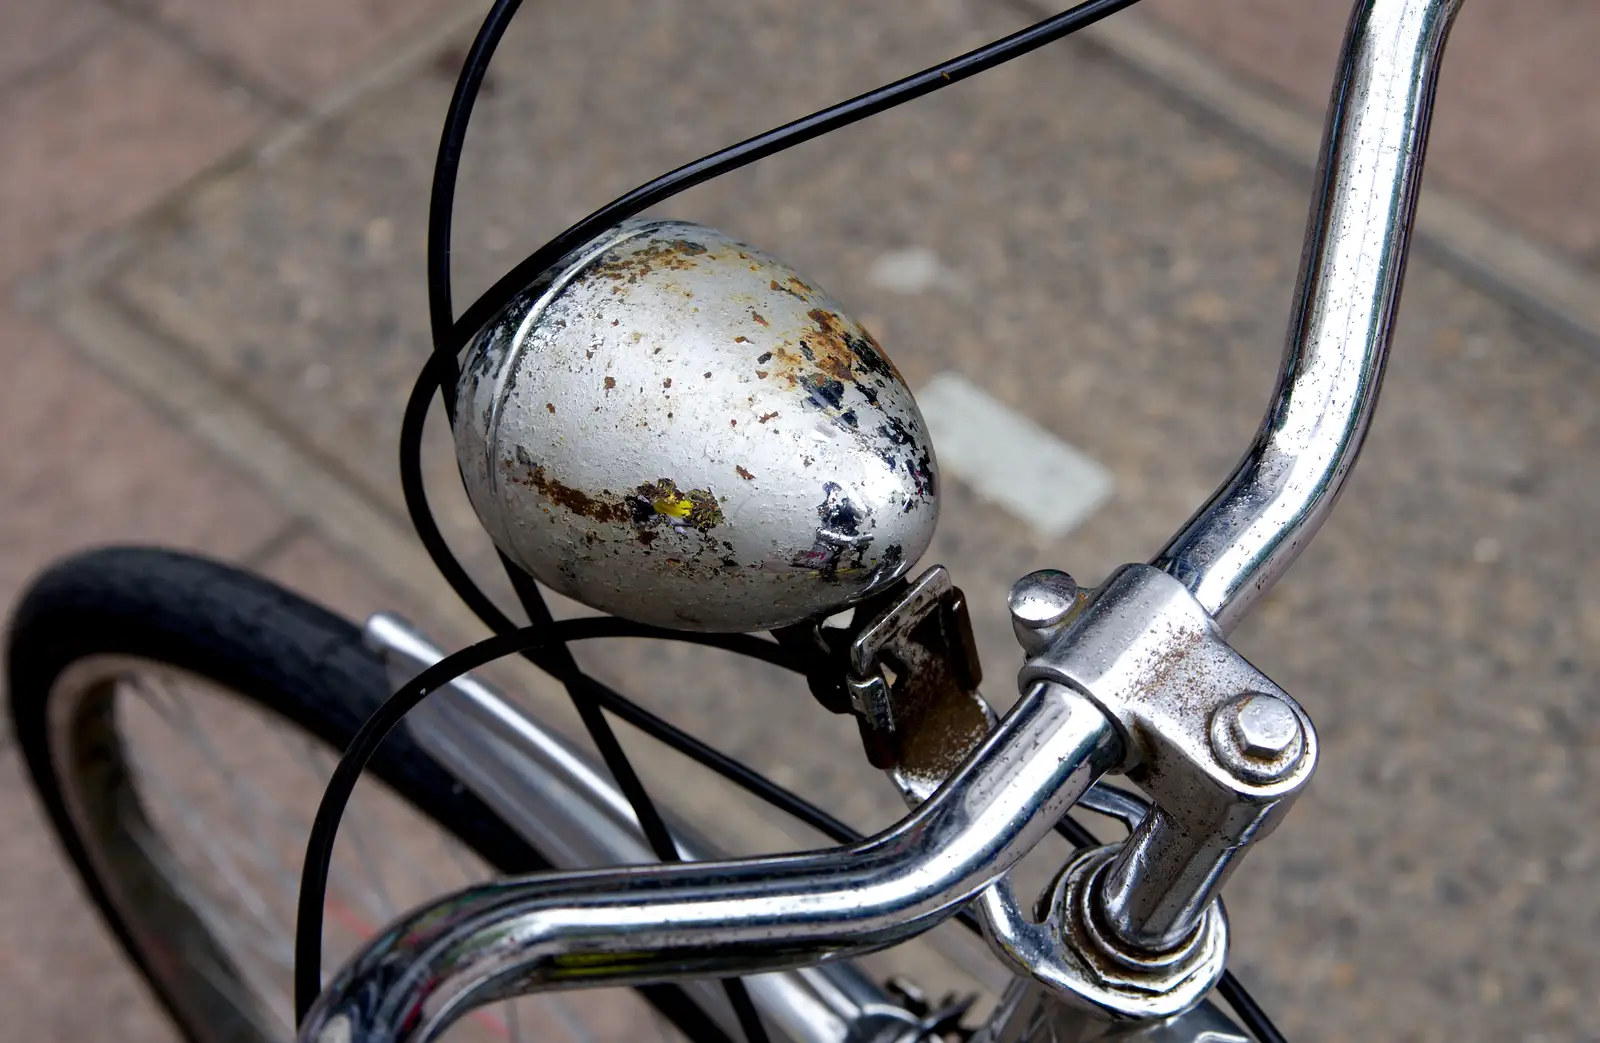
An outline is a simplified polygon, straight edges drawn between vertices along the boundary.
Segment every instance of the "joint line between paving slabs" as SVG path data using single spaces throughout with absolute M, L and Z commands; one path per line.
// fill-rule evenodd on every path
M 1321 112 L 1313 116 L 1249 81 L 1247 77 L 1136 10 L 1125 10 L 1085 29 L 1079 37 L 1178 104 L 1209 119 L 1263 156 L 1298 172 L 1309 172 L 1317 161 L 1323 129 Z M 1600 351 L 1600 280 L 1580 263 L 1514 229 L 1476 203 L 1426 181 L 1416 219 L 1417 245 L 1432 259 L 1486 289 L 1495 299 L 1577 338 L 1589 348 Z M 1000 0 L 1005 6 L 1035 19 L 1058 9 L 1035 0 Z

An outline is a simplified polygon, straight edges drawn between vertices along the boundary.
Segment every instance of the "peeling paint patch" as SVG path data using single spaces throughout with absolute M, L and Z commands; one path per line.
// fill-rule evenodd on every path
M 816 509 L 820 522 L 815 532 L 813 547 L 796 555 L 791 562 L 794 566 L 816 570 L 823 579 L 831 581 L 838 579 L 841 571 L 858 570 L 873 536 L 859 531 L 866 518 L 838 484 L 830 481 L 823 484 L 824 499 Z
M 836 379 L 816 377 L 809 375 L 799 377 L 799 384 L 806 389 L 810 397 L 807 404 L 817 408 L 825 408 L 838 409 L 842 403 L 844 391 L 844 384 Z
M 504 552 L 561 592 L 614 614 L 690 629 L 760 630 L 834 608 L 900 573 L 925 550 L 938 512 L 932 446 L 910 394 L 875 340 L 826 294 L 781 264 L 709 230 L 675 222 L 644 222 L 585 252 L 562 272 L 560 288 L 520 325 L 498 320 L 467 364 L 465 417 L 481 432 L 457 433 L 457 447 L 474 505 Z
M 714 494 L 708 489 L 680 490 L 671 478 L 663 478 L 639 485 L 630 495 L 615 495 L 604 489 L 596 496 L 553 478 L 542 465 L 533 462 L 519 449 L 518 456 L 525 473 L 510 480 L 535 489 L 550 503 L 577 515 L 598 522 L 630 524 L 635 530 L 638 541 L 647 546 L 656 538 L 656 530 L 664 527 L 675 530 L 690 529 L 704 534 L 724 523 L 725 518 Z
M 672 240 L 651 242 L 641 248 L 636 240 L 621 244 L 592 265 L 587 274 L 621 284 L 636 284 L 643 278 L 656 271 L 684 271 L 698 266 L 697 258 L 708 253 L 704 246 L 681 238 Z

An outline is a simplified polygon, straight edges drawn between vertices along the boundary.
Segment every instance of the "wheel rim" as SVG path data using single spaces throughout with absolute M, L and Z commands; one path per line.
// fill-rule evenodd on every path
M 310 818 L 336 757 L 308 733 L 214 682 L 169 665 L 135 657 L 103 655 L 81 658 L 57 676 L 48 700 L 49 750 L 68 815 L 106 895 L 180 1022 L 193 1038 L 268 1043 L 293 1038 L 290 992 L 294 904 Z M 379 785 L 365 783 L 341 829 L 325 914 L 324 969 L 335 967 L 361 943 L 414 904 L 493 875 L 483 863 L 424 816 Z M 670 1031 L 636 999 L 620 1006 L 609 992 L 604 998 L 547 994 L 487 1008 L 462 1022 L 450 1037 L 476 1040 L 569 1039 L 581 1043 L 613 1035 L 608 1026 L 635 1039 L 648 1022 L 651 1036 Z

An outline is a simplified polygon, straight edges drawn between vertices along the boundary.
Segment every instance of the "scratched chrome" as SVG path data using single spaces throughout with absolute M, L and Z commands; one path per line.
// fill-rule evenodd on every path
M 903 574 L 929 546 L 939 511 L 933 447 L 911 392 L 875 340 L 822 291 L 779 262 L 712 229 L 680 222 L 635 221 L 601 238 L 516 299 L 470 346 L 459 391 L 458 456 L 470 498 L 496 546 L 540 580 L 580 602 L 622 617 L 680 629 L 727 632 L 765 629 L 836 611 Z
M 1293 700 L 1224 640 L 1216 623 L 1176 578 L 1144 564 L 1116 570 L 1050 648 L 1029 660 L 1018 677 L 1024 687 L 1046 680 L 1084 692 L 1121 724 L 1127 758 L 1119 768 L 1154 801 L 1115 858 L 1094 882 L 1095 921 L 1109 928 L 1105 947 L 1111 954 L 1172 952 L 1186 944 L 1242 858 L 1276 828 L 1311 778 L 1319 753 L 1313 722 Z M 1212 743 L 1213 721 L 1247 691 L 1276 698 L 1300 728 L 1300 748 L 1273 772 L 1241 774 L 1217 756 Z M 1077 962 L 1089 966 L 1093 954 L 1079 951 Z
M 647 864 L 657 861 L 629 804 L 606 772 L 485 682 L 469 672 L 432 694 L 403 722 L 412 740 L 559 869 Z M 835 961 L 819 966 L 745 977 L 746 986 L 775 1043 L 880 1043 L 918 1036 L 919 1017 L 899 1004 L 852 961 Z M 367 619 L 363 643 L 383 657 L 390 681 L 397 688 L 445 655 L 401 617 L 383 612 Z M 732 1037 L 738 1038 L 739 1022 L 719 982 L 708 980 L 684 983 L 693 1000 Z M 685 861 L 705 861 L 721 856 L 679 822 L 670 806 L 660 808 Z
M 1184 582 L 1227 633 L 1290 566 L 1325 521 L 1361 448 L 1377 399 L 1397 312 L 1441 55 L 1460 0 L 1364 0 L 1354 8 L 1332 98 L 1282 367 L 1275 396 L 1253 445 L 1236 470 L 1152 563 Z
M 931 798 L 891 830 L 847 847 L 797 855 L 531 876 L 472 887 L 423 907 L 387 928 L 330 982 L 302 1024 L 300 1038 L 308 1043 L 418 1042 L 432 1039 L 470 1008 L 498 997 L 552 988 L 761 973 L 882 949 L 928 930 L 1000 876 L 1038 843 L 1090 784 L 1124 757 L 1116 729 L 1088 699 L 1057 685 L 1040 684 L 1021 699 L 989 738 Z
M 1080 850 L 1057 877 L 1039 911 L 1043 918 L 1036 922 L 1022 912 L 1030 904 L 1019 900 L 1008 876 L 984 892 L 977 903 L 991 949 L 1013 969 L 1044 986 L 1063 1007 L 1088 1015 L 1086 1021 L 1137 1022 L 1174 1017 L 1196 1006 L 1212 989 L 1224 970 L 1229 936 L 1227 920 L 1220 902 L 1208 904 L 1192 937 L 1170 953 L 1149 954 L 1126 950 L 1105 935 L 1094 914 L 1099 883 L 1121 846 Z

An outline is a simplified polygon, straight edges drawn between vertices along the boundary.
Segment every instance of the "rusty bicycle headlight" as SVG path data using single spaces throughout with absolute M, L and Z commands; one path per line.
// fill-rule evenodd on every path
M 826 293 L 778 261 L 709 228 L 675 221 L 632 221 L 582 247 L 514 300 L 470 343 L 458 392 L 457 454 L 471 502 L 500 551 L 536 578 L 569 597 L 620 617 L 677 629 L 730 632 L 768 629 L 833 612 L 897 580 L 930 545 L 938 514 L 938 472 L 929 436 L 910 390 L 876 341 Z

